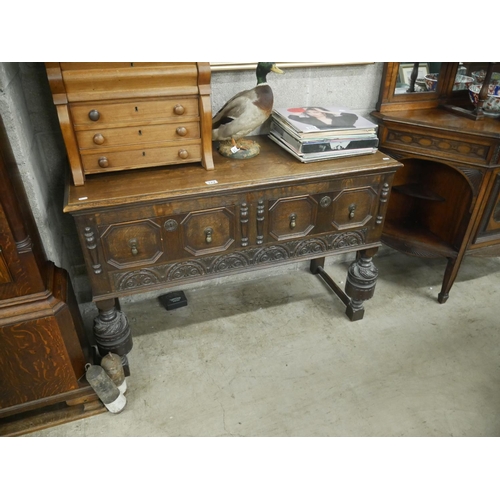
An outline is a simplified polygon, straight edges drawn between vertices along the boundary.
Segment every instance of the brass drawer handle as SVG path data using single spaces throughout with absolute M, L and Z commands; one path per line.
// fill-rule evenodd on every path
M 103 144 L 105 140 L 103 135 L 99 133 L 96 133 L 93 137 L 93 142 L 98 145 L 102 145 Z
M 176 133 L 180 136 L 185 136 L 187 133 L 187 129 L 185 127 L 181 126 L 179 126 L 178 128 L 177 126 Z
M 138 240 L 135 238 L 131 238 L 128 243 L 131 249 L 131 254 L 134 256 L 138 255 L 139 252 L 137 246 L 138 248 Z
M 210 244 L 212 241 L 213 229 L 209 227 L 210 228 L 206 228 L 204 232 L 205 232 L 205 240 L 207 244 Z
M 356 206 L 357 205 L 353 203 L 348 207 L 349 213 L 349 217 L 350 219 L 354 218 L 355 214 Z
M 290 218 L 290 223 L 289 225 L 290 229 L 294 229 L 296 226 L 296 222 L 297 216 L 294 212 L 293 214 L 291 214 L 289 218 Z
M 178 156 L 182 159 L 187 159 L 189 155 L 188 151 L 184 149 L 180 149 L 178 153 Z
M 90 120 L 94 121 L 98 121 L 100 118 L 100 114 L 98 110 L 94 109 L 88 113 L 88 115 Z
M 106 168 L 109 166 L 109 162 L 107 158 L 107 157 L 102 156 L 104 157 L 100 157 L 98 161 L 98 165 L 102 168 Z
M 176 104 L 173 110 L 176 115 L 183 115 L 185 111 L 185 108 L 180 104 Z

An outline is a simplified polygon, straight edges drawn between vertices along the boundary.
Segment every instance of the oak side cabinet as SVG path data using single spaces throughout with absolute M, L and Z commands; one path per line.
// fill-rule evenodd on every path
M 187 283 L 266 268 L 301 260 L 311 260 L 310 271 L 322 277 L 346 305 L 346 313 L 352 321 L 363 318 L 363 302 L 373 295 L 378 274 L 372 260 L 379 247 L 389 194 L 394 174 L 401 164 L 381 153 L 302 164 L 266 137 L 258 137 L 262 153 L 246 161 L 228 159 L 216 154 L 214 158 L 215 170 L 208 171 L 198 166 L 170 166 L 92 176 L 80 187 L 68 181 L 64 211 L 74 216 L 99 316 L 95 319 L 94 336 L 102 356 L 110 351 L 121 355 L 127 371 L 126 355 L 132 348 L 132 336 L 126 316 L 117 305 L 119 297 L 143 292 L 181 286 Z M 349 252 L 356 253 L 356 258 L 349 269 L 344 292 L 324 273 L 323 262 L 326 256 Z

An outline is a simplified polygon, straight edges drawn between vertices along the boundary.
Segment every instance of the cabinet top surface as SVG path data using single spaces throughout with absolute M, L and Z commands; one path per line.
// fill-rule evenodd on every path
M 456 114 L 448 110 L 439 108 L 433 108 L 431 109 L 425 109 L 379 112 L 372 113 L 374 116 L 384 120 L 413 125 L 420 125 L 433 128 L 482 136 L 487 136 L 495 138 L 500 138 L 500 119 L 487 117 L 482 120 L 475 121 L 466 117 Z
M 286 184 L 309 182 L 339 176 L 359 175 L 398 168 L 401 164 L 379 151 L 373 154 L 303 164 L 266 137 L 251 137 L 261 145 L 261 153 L 256 157 L 245 160 L 231 160 L 223 157 L 214 149 L 215 170 L 207 171 L 200 165 L 188 166 L 184 165 L 159 167 L 115 173 L 106 173 L 88 176 L 83 186 L 75 186 L 67 179 L 64 212 L 78 212 L 145 202 L 166 201 L 187 196 L 199 196 L 220 195 L 227 191 L 276 187 Z

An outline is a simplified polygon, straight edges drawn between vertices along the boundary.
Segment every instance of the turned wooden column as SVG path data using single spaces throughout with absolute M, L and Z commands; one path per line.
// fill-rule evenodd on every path
M 99 352 L 102 357 L 111 352 L 120 355 L 126 376 L 130 376 L 130 370 L 127 357 L 126 355 L 130 352 L 133 346 L 133 341 L 128 321 L 124 313 L 119 310 L 119 304 L 117 299 L 109 299 L 96 302 L 99 312 L 98 316 L 94 319 L 94 335 Z

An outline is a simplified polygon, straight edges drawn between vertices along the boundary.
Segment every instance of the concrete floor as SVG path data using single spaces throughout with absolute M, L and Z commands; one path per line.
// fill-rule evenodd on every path
M 306 262 L 267 272 L 261 271 L 184 288 L 189 306 L 172 311 L 163 310 L 154 296 L 121 302 L 134 334 L 134 347 L 129 356 L 132 374 L 128 379 L 127 406 L 121 414 L 107 413 L 33 433 L 27 436 L 414 436 L 500 436 L 500 336 L 497 313 L 500 300 L 500 258 L 466 258 L 446 304 L 436 302 L 446 260 L 425 260 L 383 250 L 374 260 L 380 272 L 374 298 L 367 302 L 364 320 L 351 323 L 344 313 L 344 306 L 317 276 L 310 275 Z M 326 269 L 337 282 L 343 282 L 349 262 L 327 259 Z

